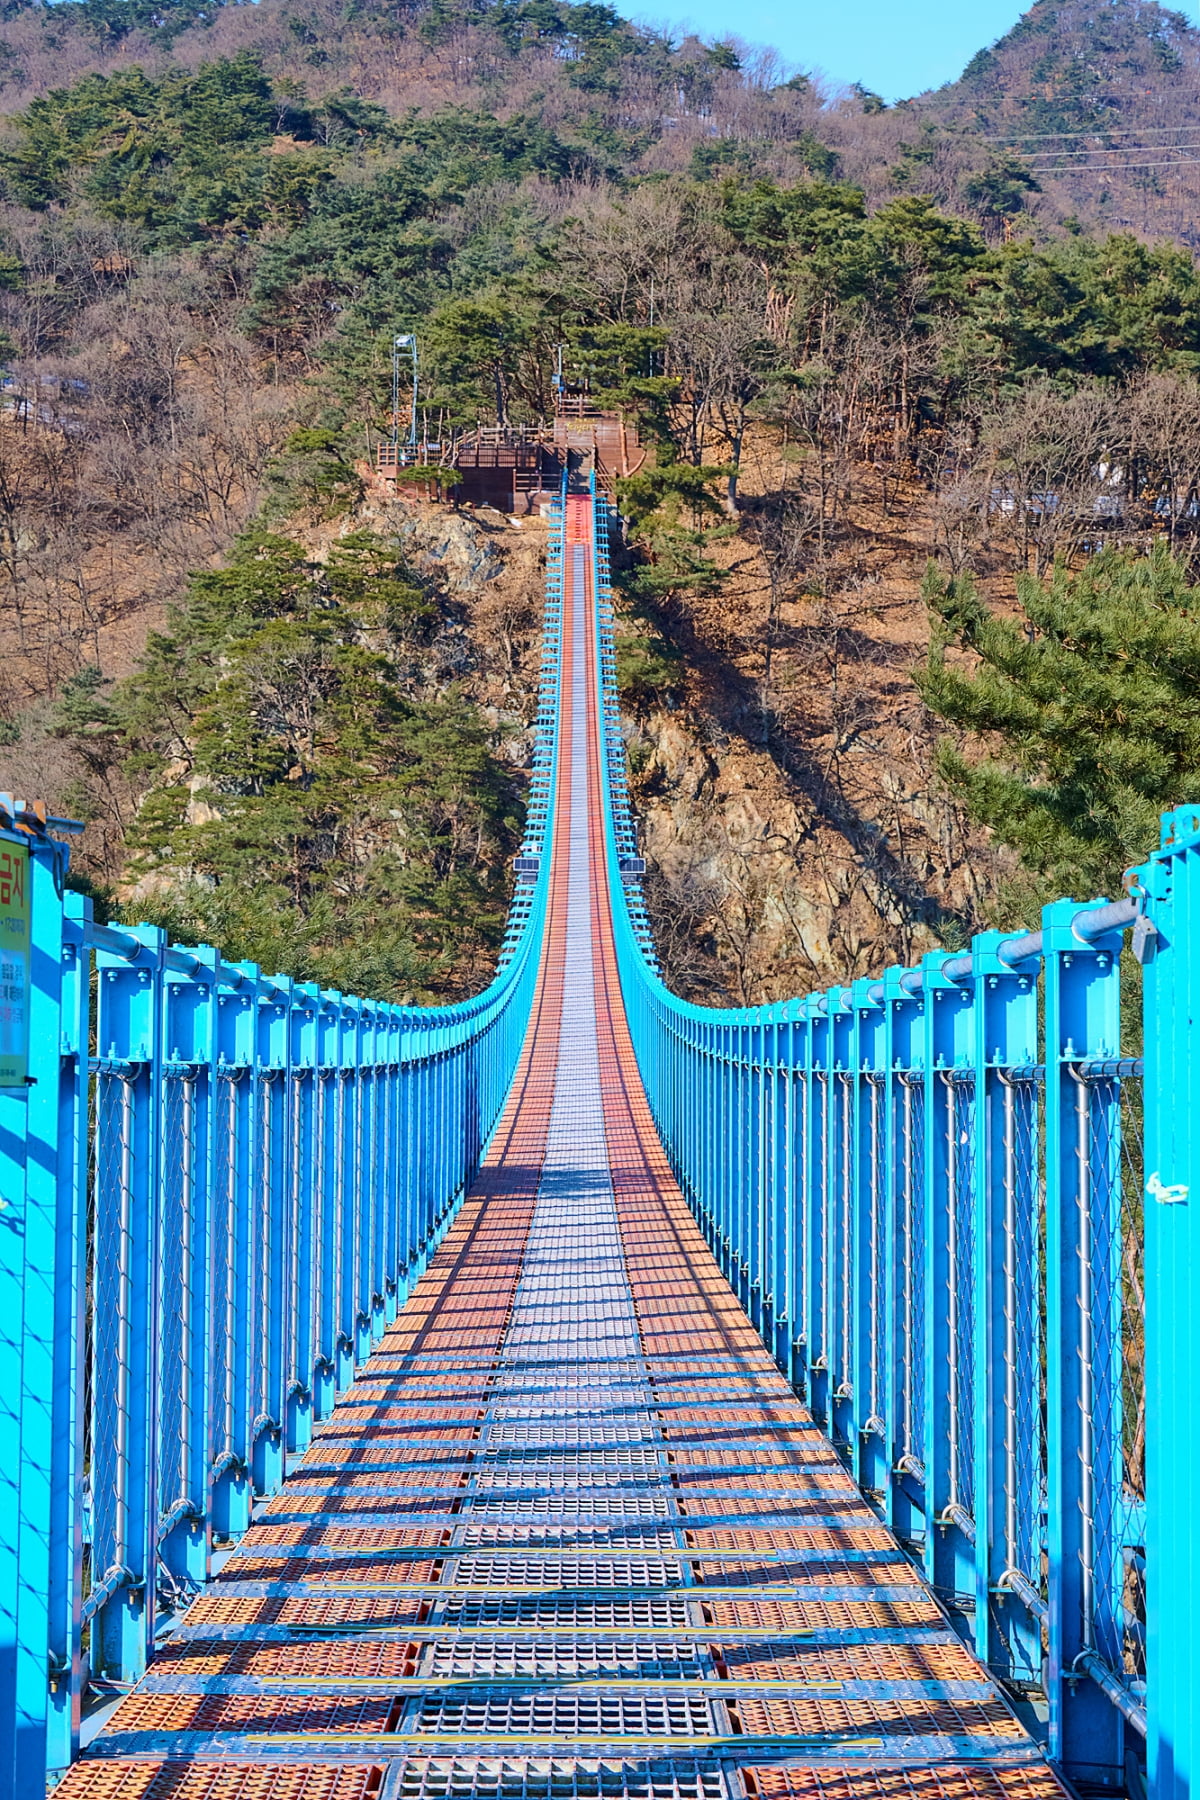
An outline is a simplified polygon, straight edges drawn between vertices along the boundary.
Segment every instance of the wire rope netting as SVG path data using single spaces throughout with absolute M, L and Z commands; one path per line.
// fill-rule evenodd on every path
M 924 1076 L 920 1074 L 902 1074 L 894 1096 L 896 1149 L 895 1170 L 895 1225 L 897 1249 L 896 1294 L 898 1334 L 897 1355 L 901 1373 L 898 1389 L 897 1439 L 903 1454 L 921 1462 L 925 1453 L 926 1412 L 924 1375 L 926 1346 L 925 1187 Z
M 212 1199 L 211 1229 L 212 1313 L 214 1324 L 211 1343 L 211 1425 L 210 1448 L 213 1463 L 236 1453 L 235 1378 L 240 1271 L 238 1201 L 239 1129 L 245 1085 L 240 1069 L 226 1068 L 216 1091 L 217 1119 L 215 1169 Z
M 127 1561 L 130 1503 L 131 1456 L 137 1424 L 131 1414 L 134 1355 L 145 1356 L 148 1346 L 137 1342 L 132 1275 L 134 1240 L 135 1095 L 132 1077 L 101 1070 L 95 1082 L 94 1186 L 91 1206 L 93 1305 L 88 1384 L 89 1408 L 87 1447 L 91 1519 L 91 1574 L 93 1587 Z
M 1085 1479 L 1083 1486 L 1082 1590 L 1085 1634 L 1109 1665 L 1138 1680 L 1145 1675 L 1145 1548 L 1144 1201 L 1141 1076 L 1122 1068 L 1119 1072 L 1079 1076 L 1080 1135 L 1086 1133 L 1086 1159 L 1081 1153 L 1079 1306 L 1090 1313 L 1090 1353 L 1083 1386 Z
M 884 1372 L 887 1366 L 889 1315 L 886 1288 L 886 1249 L 889 1146 L 886 1124 L 887 1102 L 884 1077 L 872 1075 L 863 1084 L 862 1095 L 867 1115 L 866 1192 L 866 1240 L 863 1250 L 868 1316 L 867 1394 L 862 1397 L 860 1412 L 873 1422 L 873 1429 L 879 1432 L 886 1408 Z
M 193 1311 L 197 1297 L 193 1289 L 201 1272 L 196 1266 L 195 1161 L 197 1148 L 195 1135 L 196 1089 L 194 1077 L 171 1072 L 164 1074 L 162 1100 L 162 1222 L 159 1283 L 161 1380 L 159 1394 L 159 1507 L 163 1512 L 182 1500 L 191 1501 L 190 1482 Z
M 1004 1546 L 1006 1567 L 1018 1569 L 1039 1592 L 1043 1588 L 1042 1529 L 1046 1500 L 1045 1267 L 1043 1249 L 1045 1226 L 1045 1192 L 1041 1169 L 1041 1112 L 1039 1083 L 1032 1076 L 1005 1080 L 1002 1089 L 1004 1160 L 1003 1219 L 1003 1327 L 1005 1339 Z
M 854 1288 L 855 1219 L 854 1214 L 855 1108 L 854 1077 L 839 1071 L 832 1082 L 831 1107 L 831 1137 L 836 1146 L 836 1169 L 829 1188 L 831 1265 L 829 1341 L 833 1352 L 830 1369 L 832 1401 L 851 1400 L 854 1395 L 854 1345 L 857 1316 Z
M 975 1501 L 975 1335 L 977 1288 L 975 1261 L 976 1231 L 974 1196 L 976 1082 L 971 1074 L 957 1069 L 944 1075 L 946 1115 L 946 1170 L 948 1201 L 948 1316 L 950 1355 L 949 1386 L 949 1500 L 973 1515 Z

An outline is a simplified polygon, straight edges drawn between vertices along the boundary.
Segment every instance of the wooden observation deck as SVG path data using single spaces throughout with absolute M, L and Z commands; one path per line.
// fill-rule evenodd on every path
M 560 491 L 564 467 L 583 472 L 594 465 L 599 489 L 612 497 L 616 480 L 640 467 L 646 456 L 635 429 L 621 414 L 592 408 L 585 395 L 562 395 L 552 422 L 533 425 L 481 425 L 445 440 L 412 445 L 380 444 L 377 454 L 376 480 L 388 490 L 413 489 L 428 498 L 443 498 L 452 491 L 458 501 L 511 514 L 528 513 L 553 500 Z

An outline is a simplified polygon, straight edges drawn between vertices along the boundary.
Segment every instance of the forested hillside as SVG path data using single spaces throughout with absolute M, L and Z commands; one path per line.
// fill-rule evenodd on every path
M 766 54 L 645 31 L 592 2 L 433 0 L 397 7 L 272 0 L 250 6 L 71 0 L 51 8 L 8 5 L 0 31 L 0 354 L 8 371 L 0 411 L 0 718 L 6 781 L 91 821 L 82 861 L 104 898 L 294 972 L 388 994 L 460 992 L 481 980 L 501 928 L 508 857 L 519 836 L 532 672 L 537 529 L 377 496 L 368 473 L 389 413 L 392 336 L 417 335 L 423 408 L 434 429 L 547 414 L 556 355 L 596 401 L 636 417 L 650 459 L 624 487 L 622 673 L 669 963 L 694 991 L 748 998 L 910 954 L 1030 895 L 1049 870 L 936 746 L 938 727 L 910 678 L 929 646 L 920 575 L 932 555 L 951 586 L 931 592 L 941 633 L 924 699 L 961 729 L 995 731 L 944 673 L 978 658 L 981 627 L 963 597 L 970 568 L 986 601 L 1015 604 L 1014 579 L 1163 544 L 1183 560 L 1159 589 L 1182 608 L 1200 509 L 1200 282 L 1190 249 L 1192 169 L 1158 172 L 1140 214 L 1119 182 L 1051 170 L 1032 132 L 1142 136 L 1187 114 L 1197 42 L 1180 18 L 1134 0 L 1039 5 L 954 87 L 891 110 L 866 93 L 831 94 Z M 1109 869 L 1143 826 L 1150 803 L 1113 810 L 1094 867 Z
M 901 160 L 909 165 L 928 155 L 932 168 L 945 161 L 945 187 L 966 200 L 1008 206 L 1023 198 L 1043 220 L 1166 236 L 1197 245 L 1197 132 L 1200 127 L 1200 34 L 1181 13 L 1141 0 L 1040 0 L 1000 43 L 975 55 L 958 83 L 919 100 L 912 110 L 921 132 L 906 134 Z M 991 147 L 991 160 L 980 168 L 976 144 Z

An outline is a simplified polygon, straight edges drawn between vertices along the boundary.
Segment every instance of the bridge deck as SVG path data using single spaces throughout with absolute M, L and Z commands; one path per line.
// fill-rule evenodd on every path
M 69 1800 L 439 1800 L 452 1797 L 706 1800 L 928 1796 L 928 1800 L 1053 1800 L 1062 1790 L 795 1398 L 720 1275 L 670 1173 L 641 1089 L 620 1002 L 602 852 L 587 501 L 571 499 L 568 511 L 562 748 L 548 934 L 533 1020 L 516 1085 L 482 1173 L 410 1302 L 292 1475 L 65 1784 Z

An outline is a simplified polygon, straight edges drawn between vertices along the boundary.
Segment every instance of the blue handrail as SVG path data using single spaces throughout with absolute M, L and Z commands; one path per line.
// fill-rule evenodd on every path
M 1013 1682 L 1043 1686 L 1049 1700 L 1051 1753 L 1078 1779 L 1123 1786 L 1124 1730 L 1147 1734 L 1147 1479 L 1144 1451 L 1157 1371 L 1145 1364 L 1141 1059 L 1121 1054 L 1122 934 L 1148 959 L 1163 915 L 1145 899 L 1163 864 L 1141 871 L 1126 899 L 1047 906 L 1037 933 L 980 933 L 965 954 L 931 951 L 918 966 L 763 1007 L 713 1008 L 689 1003 L 667 989 L 658 969 L 641 892 L 619 723 L 607 534 L 615 515 L 597 498 L 595 593 L 609 880 L 623 999 L 651 1108 L 675 1173 L 739 1299 L 863 1487 L 958 1616 L 982 1659 Z M 1166 1687 L 1178 1692 L 1182 1635 L 1160 1667 Z M 1151 1562 L 1149 1630 L 1153 1643 L 1155 1575 Z M 1146 1091 L 1147 1130 L 1160 1102 Z
M 36 1795 L 76 1754 L 85 1683 L 132 1683 L 144 1670 L 162 1620 L 206 1581 L 214 1553 L 247 1527 L 254 1498 L 272 1493 L 403 1302 L 469 1186 L 504 1106 L 524 1040 L 541 956 L 558 751 L 563 501 L 551 516 L 542 664 L 527 823 L 497 976 L 480 995 L 446 1007 L 401 1006 L 354 997 L 226 961 L 213 948 L 172 946 L 157 928 L 97 925 L 86 900 L 63 890 L 68 848 L 29 809 L 0 809 L 0 866 L 11 856 L 31 881 L 28 1062 L 0 1094 L 0 1759 L 0 1797 Z M 10 986 L 0 966 L 0 1052 Z

